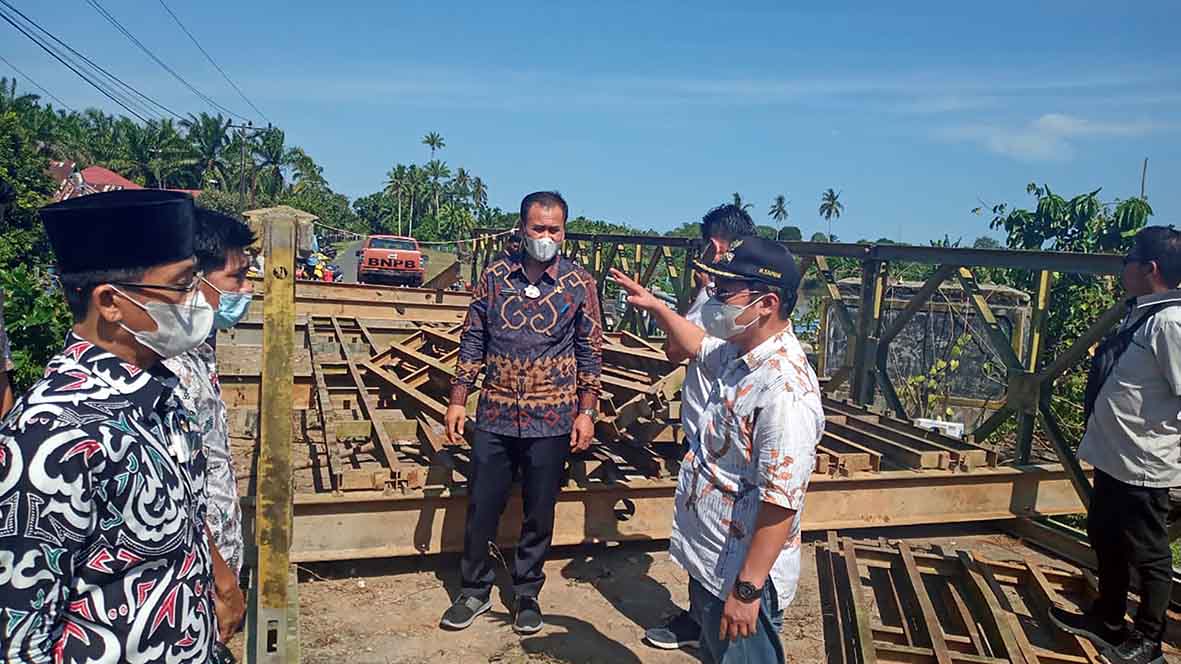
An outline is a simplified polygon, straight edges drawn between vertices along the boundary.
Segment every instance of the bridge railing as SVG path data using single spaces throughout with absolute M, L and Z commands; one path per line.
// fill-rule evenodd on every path
M 1121 319 L 1124 309 L 1118 304 L 1102 314 L 1079 339 L 1057 357 L 1046 357 L 1045 331 L 1053 281 L 1060 274 L 1111 275 L 1122 271 L 1121 257 L 1114 255 L 868 244 L 784 242 L 800 262 L 801 275 L 819 280 L 823 297 L 849 340 L 843 364 L 834 370 L 824 389 L 831 393 L 846 386 L 856 404 L 870 405 L 879 390 L 888 407 L 900 418 L 910 418 L 887 371 L 890 345 L 947 280 L 958 283 L 986 332 L 988 345 L 1004 365 L 1006 389 L 998 409 L 973 432 L 976 441 L 982 441 L 1015 417 L 1017 462 L 1029 463 L 1035 428 L 1038 424 L 1071 476 L 1083 502 L 1089 506 L 1090 488 L 1049 400 L 1057 380 L 1079 361 Z M 685 312 L 691 288 L 692 260 L 699 254 L 700 242 L 693 238 L 628 235 L 591 235 L 570 233 L 563 248 L 566 256 L 582 264 L 596 277 L 602 299 L 609 268 L 617 268 L 645 285 L 666 277 L 675 287 L 679 310 Z M 974 270 L 981 268 L 1021 269 L 1035 274 L 1031 321 L 1027 343 L 1015 344 L 988 304 Z M 886 324 L 883 307 L 891 265 L 906 263 L 933 266 L 934 271 L 901 311 Z M 832 259 L 853 260 L 859 265 L 861 287 L 856 316 L 841 296 Z M 503 236 L 483 228 L 475 233 L 472 281 L 503 249 Z M 637 329 L 640 317 L 629 305 L 615 327 L 621 329 Z

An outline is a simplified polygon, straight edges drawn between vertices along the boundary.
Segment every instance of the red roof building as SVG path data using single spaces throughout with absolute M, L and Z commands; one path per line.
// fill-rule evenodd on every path
M 50 176 L 60 183 L 55 196 L 55 202 L 86 195 L 126 189 L 143 189 L 144 187 L 109 169 L 99 166 L 90 166 L 79 171 L 75 162 L 50 161 L 49 170 Z M 202 190 L 168 189 L 185 193 L 195 197 L 200 194 Z

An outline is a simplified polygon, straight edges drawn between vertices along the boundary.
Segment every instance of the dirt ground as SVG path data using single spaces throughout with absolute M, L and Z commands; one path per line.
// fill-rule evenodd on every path
M 669 557 L 663 544 L 616 545 L 557 549 L 546 566 L 547 584 L 540 598 L 547 626 L 539 635 L 521 638 L 512 632 L 506 606 L 508 575 L 501 569 L 492 609 L 467 630 L 447 633 L 436 626 L 458 585 L 458 559 L 454 556 L 438 556 L 416 560 L 378 563 L 317 565 L 302 568 L 300 588 L 302 661 L 308 663 L 406 664 L 424 662 L 620 664 L 638 663 L 667 664 L 699 661 L 694 653 L 653 649 L 642 642 L 643 631 L 687 604 L 687 576 Z M 781 637 L 790 663 L 817 663 L 825 659 L 814 541 L 808 541 L 804 550 L 802 577 L 794 603 L 787 608 Z M 1008 537 L 978 529 L 965 533 L 927 529 L 917 532 L 855 533 L 858 537 L 878 535 L 970 551 L 992 559 L 1048 558 Z

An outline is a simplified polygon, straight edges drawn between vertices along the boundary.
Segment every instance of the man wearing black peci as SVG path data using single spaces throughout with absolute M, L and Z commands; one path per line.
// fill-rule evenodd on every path
M 125 190 L 70 199 L 41 210 L 74 323 L 61 352 L 50 361 L 44 376 L 16 404 L 0 428 L 0 655 L 0 662 L 209 662 L 217 628 L 204 500 L 205 457 L 200 438 L 175 392 L 179 381 L 161 362 L 198 346 L 212 330 L 214 312 L 200 292 L 194 257 L 194 203 L 188 195 L 154 190 Z

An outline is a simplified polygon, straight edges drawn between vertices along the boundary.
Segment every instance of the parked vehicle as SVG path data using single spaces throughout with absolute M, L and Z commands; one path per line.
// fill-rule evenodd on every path
M 388 235 L 374 235 L 368 237 L 362 247 L 356 254 L 359 259 L 357 273 L 358 283 L 386 283 L 416 287 L 420 287 L 423 283 L 428 258 L 421 253 L 418 243 L 414 238 Z

